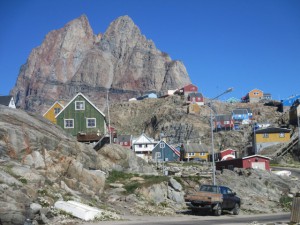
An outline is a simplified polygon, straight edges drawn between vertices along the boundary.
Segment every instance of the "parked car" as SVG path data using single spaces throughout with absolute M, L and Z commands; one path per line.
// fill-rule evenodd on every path
M 241 202 L 240 198 L 236 196 L 236 193 L 232 191 L 229 187 L 224 186 L 210 185 L 202 185 L 199 191 L 192 194 L 185 195 L 185 201 L 189 209 L 193 211 L 197 211 L 207 209 L 209 209 L 214 215 L 219 216 L 221 215 L 223 210 L 230 210 L 235 215 L 239 214 Z

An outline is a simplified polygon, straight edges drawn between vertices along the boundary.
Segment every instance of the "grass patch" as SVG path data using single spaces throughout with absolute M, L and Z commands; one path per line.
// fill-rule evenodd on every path
M 293 200 L 294 199 L 286 195 L 285 195 L 281 196 L 281 197 L 279 201 L 282 207 L 287 210 L 289 211 L 291 208 Z
M 145 187 L 149 187 L 155 184 L 158 184 L 164 182 L 169 181 L 169 177 L 165 176 L 145 175 L 140 175 L 136 174 L 126 173 L 119 171 L 111 171 L 107 179 L 107 183 L 120 183 L 124 184 L 124 188 L 126 191 L 125 195 L 126 194 L 132 194 L 139 188 Z M 137 181 L 133 181 L 130 179 L 134 177 L 138 177 L 143 178 L 143 182 Z
M 120 182 L 125 181 L 132 178 L 133 177 L 138 176 L 137 174 L 133 174 L 127 173 L 120 171 L 114 171 L 114 170 L 109 173 L 109 177 L 105 180 L 109 183 L 114 183 L 118 181 Z

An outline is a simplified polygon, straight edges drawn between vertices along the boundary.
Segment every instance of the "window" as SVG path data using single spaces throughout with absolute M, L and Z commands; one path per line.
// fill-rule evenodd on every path
M 285 137 L 285 133 L 279 133 L 279 136 L 280 138 L 284 138 Z
M 96 127 L 96 118 L 89 118 L 85 119 L 87 120 L 87 128 L 91 128 Z
M 205 156 L 207 154 L 203 152 L 202 153 L 201 151 L 200 156 Z
M 156 159 L 159 158 L 161 158 L 161 153 L 160 152 L 156 152 L 155 155 Z
M 269 134 L 268 133 L 264 133 L 263 136 L 263 138 L 269 138 Z
M 128 142 L 124 142 L 124 145 L 128 145 Z
M 195 156 L 195 153 L 188 153 L 188 156 Z
M 85 110 L 85 102 L 83 101 L 75 101 L 75 110 Z
M 64 128 L 74 128 L 74 119 L 65 119 L 64 122 Z
M 54 108 L 54 112 L 56 116 L 60 111 L 60 108 Z
M 142 144 L 137 145 L 140 147 L 138 148 L 142 148 Z

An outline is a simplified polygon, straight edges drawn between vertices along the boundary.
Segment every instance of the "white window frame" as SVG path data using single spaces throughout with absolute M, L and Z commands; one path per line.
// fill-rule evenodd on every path
M 61 108 L 59 108 L 55 107 L 54 110 L 54 114 L 57 115 L 61 110 Z M 56 113 L 56 111 L 57 111 L 57 112 Z
M 70 129 L 74 128 L 74 123 L 74 119 L 64 119 L 64 128 L 66 129 Z M 73 125 L 72 127 L 66 126 L 66 122 L 68 121 L 72 121 L 72 125 Z
M 89 128 L 95 128 L 97 123 L 96 122 L 96 118 L 86 118 L 86 127 Z M 89 126 L 89 122 L 88 124 L 89 120 L 94 120 L 94 126 Z
M 279 137 L 282 138 L 286 137 L 285 136 L 285 133 L 281 132 L 283 133 L 279 133 Z
M 188 153 L 189 158 L 191 156 L 195 156 L 195 153 Z
M 85 110 L 85 101 L 75 101 L 75 110 Z M 83 108 L 77 108 L 77 103 L 83 103 Z

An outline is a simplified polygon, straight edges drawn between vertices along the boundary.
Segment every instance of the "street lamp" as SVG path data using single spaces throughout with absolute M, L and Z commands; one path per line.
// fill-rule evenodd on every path
M 217 184 L 216 183 L 215 178 L 215 161 L 214 148 L 214 144 L 213 127 L 213 123 L 212 106 L 212 101 L 216 99 L 225 94 L 233 91 L 233 88 L 228 88 L 227 90 L 215 97 L 210 100 L 210 115 L 211 131 L 211 145 L 212 157 L 213 177 L 213 185 Z

